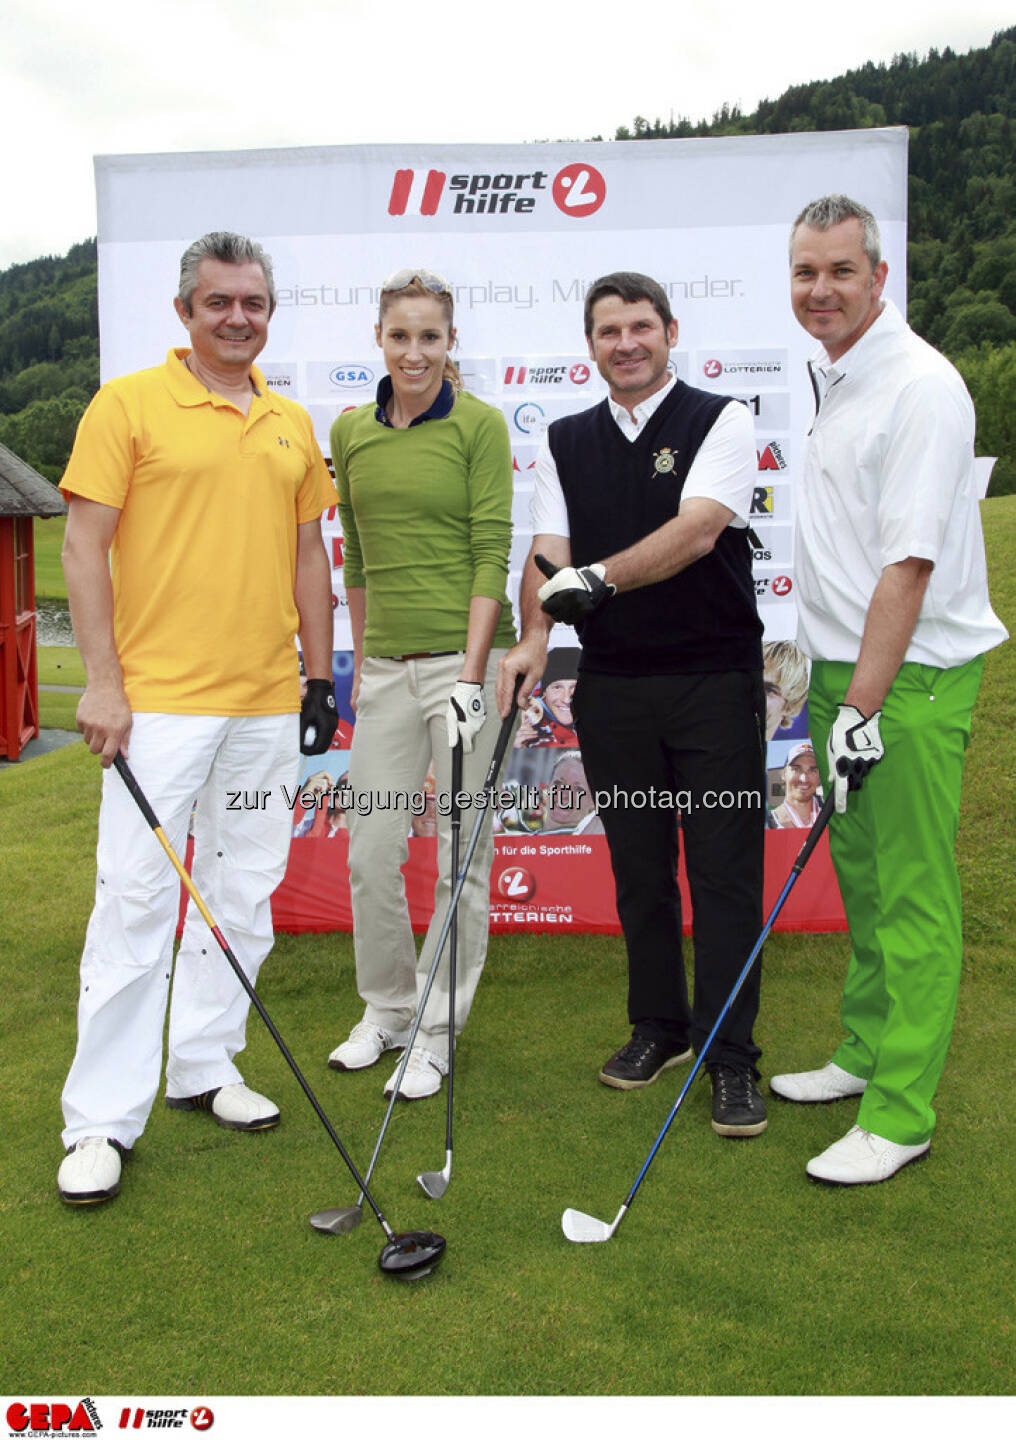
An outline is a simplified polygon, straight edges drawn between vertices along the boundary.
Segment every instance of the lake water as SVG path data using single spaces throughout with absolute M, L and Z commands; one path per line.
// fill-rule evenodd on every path
M 37 620 L 37 643 L 41 645 L 58 646 L 74 646 L 74 639 L 66 600 L 37 598 L 36 604 Z

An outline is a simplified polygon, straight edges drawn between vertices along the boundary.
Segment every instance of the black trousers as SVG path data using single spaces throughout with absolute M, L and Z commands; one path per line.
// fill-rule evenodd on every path
M 765 815 L 765 708 L 762 673 L 732 672 L 631 677 L 580 672 L 573 705 L 583 762 L 606 833 L 615 881 L 618 912 L 628 950 L 628 1020 L 666 1038 L 701 1048 L 761 932 Z M 760 995 L 761 958 L 754 966 L 711 1049 L 707 1061 L 754 1067 L 761 1053 L 752 1036 Z M 681 832 L 693 909 L 694 1003 L 690 1007 L 682 955 L 682 914 L 676 873 Z

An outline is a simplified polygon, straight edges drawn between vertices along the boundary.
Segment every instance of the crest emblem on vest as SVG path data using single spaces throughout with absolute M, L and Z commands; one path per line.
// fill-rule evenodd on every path
M 654 452 L 654 472 L 658 475 L 664 475 L 673 472 L 676 464 L 676 453 L 669 447 L 663 446 L 658 452 Z

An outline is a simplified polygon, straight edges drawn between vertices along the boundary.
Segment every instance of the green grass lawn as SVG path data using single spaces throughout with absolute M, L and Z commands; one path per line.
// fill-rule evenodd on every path
M 52 645 L 48 646 L 40 645 L 37 649 L 38 680 L 40 685 L 84 686 L 86 679 L 84 666 L 75 647 Z
M 66 598 L 66 586 L 60 556 L 66 522 L 66 517 L 54 517 L 49 519 L 36 519 L 34 525 L 35 579 L 37 596 L 49 598 Z
M 83 687 L 86 679 L 83 665 L 76 649 L 69 646 L 38 646 L 37 652 L 40 728 L 46 729 L 76 730 L 76 711 L 80 694 L 48 690 L 43 686 Z
M 244 1073 L 283 1107 L 283 1125 L 262 1136 L 241 1136 L 157 1102 L 114 1204 L 70 1211 L 56 1199 L 61 1087 L 74 1046 L 78 956 L 92 897 L 99 767 L 79 743 L 0 774 L 0 978 L 5 1020 L 2 1220 L 5 1243 L 3 1389 L 14 1394 L 615 1395 L 1011 1395 L 1016 1387 L 1016 1200 L 1012 1090 L 1016 662 L 1012 643 L 989 655 L 971 744 L 959 847 L 967 916 L 964 972 L 955 1036 L 936 1104 L 939 1121 L 930 1158 L 885 1185 L 845 1191 L 810 1184 L 803 1165 L 851 1123 L 852 1104 L 800 1108 L 771 1101 L 768 1133 L 754 1141 L 721 1141 L 710 1130 L 707 1082 L 694 1087 L 619 1233 L 605 1246 L 569 1246 L 559 1229 L 567 1205 L 612 1220 L 678 1091 L 679 1071 L 645 1092 L 611 1092 L 596 1082 L 597 1067 L 623 1037 L 624 958 L 615 937 L 496 937 L 458 1058 L 453 1182 L 442 1202 L 427 1200 L 413 1177 L 444 1162 L 444 1099 L 398 1107 L 375 1180 L 378 1197 L 396 1228 L 437 1227 L 448 1239 L 447 1259 L 431 1279 L 402 1287 L 376 1270 L 383 1235 L 369 1213 L 353 1235 L 329 1238 L 310 1231 L 306 1217 L 317 1208 L 354 1203 L 356 1189 L 256 1015 L 251 1017 Z M 328 1071 L 325 1056 L 359 1016 L 350 936 L 280 936 L 258 989 L 356 1160 L 365 1165 L 383 1112 L 384 1067 L 351 1076 Z M 765 1073 L 822 1062 L 834 1044 L 847 937 L 778 935 L 766 947 L 759 1036 Z M 1016 631 L 1016 496 L 984 505 L 995 607 Z

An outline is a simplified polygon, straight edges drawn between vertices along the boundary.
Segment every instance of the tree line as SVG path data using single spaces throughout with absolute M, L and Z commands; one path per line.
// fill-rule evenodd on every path
M 997 33 L 989 45 L 958 55 L 950 49 L 931 50 L 923 60 L 913 53 L 896 55 L 889 64 L 868 63 L 837 78 L 792 87 L 776 100 L 763 100 L 751 115 L 725 104 L 709 121 L 635 119 L 631 128 L 621 126 L 614 137 L 620 141 L 852 129 L 902 124 L 909 127 L 908 194 L 908 319 L 915 330 L 957 364 L 974 398 L 978 416 L 977 453 L 998 456 L 989 494 L 1016 492 L 1016 26 Z
M 709 121 L 636 119 L 616 132 L 618 142 L 699 136 L 780 133 L 906 124 L 909 128 L 908 318 L 915 329 L 956 363 L 970 389 L 978 411 L 977 453 L 999 456 L 989 494 L 1016 492 L 1016 26 L 996 34 L 989 45 L 959 55 L 950 50 L 898 55 L 888 64 L 868 63 L 837 78 L 791 87 L 775 100 L 764 99 L 751 115 L 725 104 Z M 99 383 L 95 240 L 73 246 L 65 257 L 46 257 L 0 271 L 0 439 L 51 480 L 58 480 L 70 450 L 78 420 Z

